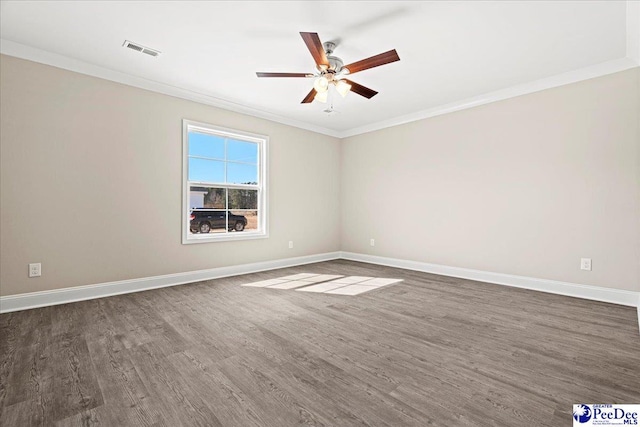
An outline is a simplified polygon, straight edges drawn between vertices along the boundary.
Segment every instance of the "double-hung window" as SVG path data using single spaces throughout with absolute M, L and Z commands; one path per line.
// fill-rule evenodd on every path
M 227 240 L 236 240 L 267 237 L 266 176 L 268 137 L 245 132 L 221 128 L 207 124 L 183 120 L 183 243 L 194 243 Z

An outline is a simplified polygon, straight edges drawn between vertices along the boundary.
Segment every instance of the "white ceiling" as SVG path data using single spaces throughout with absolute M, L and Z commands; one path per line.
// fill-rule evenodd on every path
M 163 2 L 147 1 L 61 2 L 1 1 L 1 52 L 212 104 L 337 136 L 345 136 L 475 104 L 479 100 L 506 97 L 542 88 L 540 81 L 559 82 L 558 75 L 579 79 L 638 65 L 628 48 L 634 44 L 638 26 L 637 5 L 625 1 L 420 2 L 416 1 L 288 2 Z M 335 54 L 348 63 L 396 48 L 401 61 L 354 74 L 350 79 L 380 92 L 370 101 L 351 92 L 344 100 L 336 93 L 333 106 L 341 113 L 330 116 L 322 112 L 326 103 L 299 104 L 312 87 L 312 79 L 258 79 L 255 71 L 314 72 L 314 62 L 298 32 L 318 32 L 322 41 L 339 40 Z M 157 59 L 122 47 L 125 39 L 162 51 Z

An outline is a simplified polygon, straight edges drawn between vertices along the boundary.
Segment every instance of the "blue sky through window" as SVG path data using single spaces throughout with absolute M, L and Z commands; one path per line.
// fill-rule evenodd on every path
M 190 181 L 230 183 L 258 183 L 258 144 L 239 140 L 227 139 L 213 135 L 194 132 L 189 132 L 188 139 L 189 158 L 188 173 Z M 226 164 L 226 180 L 225 177 L 225 162 Z M 220 161 L 212 160 L 219 159 Z
M 189 156 L 195 156 L 219 159 L 224 161 L 225 157 L 225 142 L 224 138 L 217 136 L 193 132 L 189 132 Z
M 258 145 L 255 143 L 233 140 L 228 140 L 227 151 L 227 160 L 254 164 L 255 166 L 257 163 L 257 151 Z

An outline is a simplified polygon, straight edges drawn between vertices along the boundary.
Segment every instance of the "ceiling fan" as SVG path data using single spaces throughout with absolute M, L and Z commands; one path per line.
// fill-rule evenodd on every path
M 320 102 L 326 102 L 330 84 L 334 86 L 340 95 L 345 97 L 350 90 L 368 99 L 374 97 L 378 92 L 345 78 L 345 76 L 393 62 L 399 61 L 400 59 L 395 49 L 355 62 L 345 65 L 341 59 L 332 55 L 336 47 L 335 42 L 327 42 L 323 45 L 317 33 L 300 32 L 302 38 L 314 59 L 316 64 L 317 73 L 291 73 L 269 72 L 257 72 L 257 77 L 292 77 L 315 78 L 313 89 L 305 97 L 301 103 L 311 103 L 314 99 Z

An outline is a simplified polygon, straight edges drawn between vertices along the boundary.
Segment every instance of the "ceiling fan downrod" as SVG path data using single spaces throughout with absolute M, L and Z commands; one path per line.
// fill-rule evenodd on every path
M 324 71 L 322 66 L 318 66 L 318 70 L 323 74 L 328 73 L 332 74 L 336 74 L 340 73 L 343 69 L 344 64 L 341 58 L 332 55 L 332 54 L 337 46 L 334 42 L 326 42 L 322 44 L 326 53 L 329 64 L 328 68 L 324 69 Z

